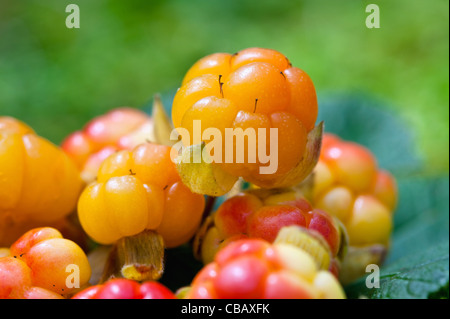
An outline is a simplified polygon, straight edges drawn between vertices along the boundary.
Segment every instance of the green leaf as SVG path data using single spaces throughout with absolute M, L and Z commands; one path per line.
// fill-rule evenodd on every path
M 404 256 L 417 254 L 428 249 L 428 248 L 448 240 L 449 236 L 449 175 L 439 178 L 419 178 L 401 179 L 399 182 L 400 201 L 394 219 L 394 223 L 395 227 L 392 242 L 391 252 L 386 263 L 391 263 Z
M 449 271 L 449 243 L 446 241 L 436 246 L 432 246 L 418 254 L 413 254 L 403 258 L 382 269 L 380 279 L 380 288 L 367 288 L 365 284 L 365 278 L 347 287 L 346 291 L 349 298 L 357 298 L 366 297 L 374 299 L 386 298 L 389 299 L 407 299 L 418 298 L 423 299 L 432 297 L 435 298 L 448 297 Z
M 326 97 L 320 104 L 319 120 L 325 120 L 325 131 L 334 133 L 345 139 L 359 143 L 369 148 L 377 158 L 379 166 L 392 172 L 398 181 L 399 195 L 399 204 L 394 216 L 394 231 L 388 256 L 385 264 L 381 269 L 380 288 L 367 289 L 364 277 L 345 288 L 349 298 L 365 297 L 370 298 L 435 298 L 448 297 L 449 267 L 448 239 L 449 233 L 449 175 L 438 177 L 422 177 L 422 162 L 416 152 L 414 140 L 408 128 L 380 102 L 363 95 L 340 95 Z
M 319 100 L 319 110 L 318 121 L 324 121 L 325 125 L 325 132 L 333 133 L 338 135 L 345 140 L 350 140 L 368 147 L 375 155 L 378 161 L 379 166 L 390 171 L 397 177 L 415 174 L 421 169 L 422 162 L 416 151 L 414 141 L 410 131 L 402 121 L 380 101 L 374 100 L 374 98 L 366 95 L 342 95 L 335 95 L 327 96 Z

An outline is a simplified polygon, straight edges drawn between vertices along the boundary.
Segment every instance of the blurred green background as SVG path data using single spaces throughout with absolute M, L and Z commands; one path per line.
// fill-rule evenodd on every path
M 115 107 L 124 106 L 144 107 L 157 92 L 170 96 L 179 85 L 185 72 L 197 59 L 211 53 L 220 51 L 232 53 L 244 48 L 256 46 L 272 48 L 283 52 L 294 65 L 307 71 L 315 83 L 319 99 L 341 92 L 362 93 L 382 101 L 388 111 L 398 115 L 417 141 L 416 150 L 426 161 L 425 173 L 431 175 L 449 171 L 449 22 L 449 1 L 376 0 L 369 1 L 355 0 L 291 0 L 287 1 L 251 0 L 204 1 L 198 0 L 139 1 L 75 0 L 0 0 L 0 115 L 14 116 L 28 123 L 40 134 L 59 144 L 68 133 L 80 128 L 91 118 Z M 380 6 L 381 29 L 368 29 L 365 25 L 366 13 L 365 8 L 371 2 Z M 79 4 L 81 15 L 81 29 L 67 29 L 65 7 L 71 3 Z

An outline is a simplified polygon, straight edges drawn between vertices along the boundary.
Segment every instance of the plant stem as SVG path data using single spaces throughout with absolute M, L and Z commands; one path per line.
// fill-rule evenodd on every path
M 162 237 L 152 230 L 146 230 L 136 235 L 123 238 L 116 242 L 106 262 L 101 281 L 101 283 L 113 277 L 130 279 L 138 281 L 155 280 L 159 279 L 162 275 L 164 267 L 164 243 Z

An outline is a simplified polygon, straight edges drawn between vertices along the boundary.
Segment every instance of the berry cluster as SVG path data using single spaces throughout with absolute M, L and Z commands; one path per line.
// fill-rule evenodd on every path
M 87 233 L 96 241 L 103 244 L 111 244 L 123 237 L 135 235 L 147 229 L 156 231 L 163 237 L 166 247 L 174 247 L 184 243 L 192 237 L 199 225 L 204 206 L 204 200 L 203 196 L 191 193 L 189 189 L 181 183 L 174 164 L 170 158 L 170 147 L 148 143 L 137 146 L 133 151 L 120 151 L 107 158 L 102 164 L 98 172 L 97 181 L 87 186 L 80 197 L 78 205 L 78 212 L 81 224 Z
M 201 120 L 202 133 L 206 128 L 218 128 L 224 137 L 226 128 L 240 128 L 245 131 L 250 128 L 255 130 L 262 129 L 266 132 L 266 150 L 270 150 L 270 128 L 276 128 L 279 134 L 276 143 L 278 158 L 278 168 L 274 174 L 261 174 L 259 168 L 265 164 L 258 157 L 253 164 L 249 159 L 247 147 L 242 151 L 245 157 L 243 164 L 237 161 L 235 152 L 232 163 L 227 163 L 223 157 L 221 167 L 232 176 L 240 177 L 261 187 L 271 187 L 293 186 L 296 178 L 289 179 L 290 185 L 286 185 L 286 175 L 296 174 L 295 169 L 305 156 L 308 133 L 314 128 L 318 110 L 316 94 L 312 81 L 304 71 L 293 66 L 285 56 L 274 50 L 255 48 L 250 48 L 234 54 L 218 53 L 203 58 L 193 65 L 186 75 L 181 86 L 174 98 L 172 110 L 172 117 L 175 128 L 181 127 L 190 131 L 190 136 L 194 135 L 194 120 Z M 255 153 L 259 152 L 259 135 L 256 139 Z M 190 140 L 187 144 L 200 143 L 201 141 Z M 225 153 L 225 139 L 221 144 Z
M 322 149 L 319 160 L 311 176 L 311 181 L 307 184 L 313 184 L 306 192 L 314 206 L 326 211 L 340 220 L 345 226 L 349 239 L 349 246 L 348 253 L 342 264 L 340 278 L 343 283 L 348 283 L 363 275 L 368 264 L 382 264 L 388 250 L 393 220 L 392 216 L 396 206 L 398 196 L 396 182 L 393 176 L 387 171 L 378 169 L 375 157 L 368 149 L 356 143 L 345 141 L 332 134 L 324 134 L 322 144 Z
M 340 282 L 348 282 L 361 273 L 368 261 L 380 263 L 388 247 L 397 195 L 395 180 L 388 172 L 379 170 L 374 155 L 364 147 L 325 133 L 322 139 L 322 124 L 315 125 L 318 109 L 314 84 L 305 72 L 293 66 L 285 56 L 273 49 L 249 48 L 235 54 L 219 53 L 210 55 L 198 61 L 189 69 L 173 101 L 171 124 L 158 99 L 151 116 L 131 108 L 119 108 L 96 118 L 64 140 L 62 150 L 39 136 L 27 125 L 13 118 L 0 117 L 0 246 L 11 246 L 0 250 L 0 298 L 151 299 L 197 298 L 346 298 Z M 259 169 L 267 163 L 262 159 L 250 160 L 250 138 L 243 148 L 244 160 L 239 162 L 236 150 L 232 161 L 185 163 L 179 159 L 189 159 L 198 151 L 204 152 L 213 137 L 202 134 L 207 128 L 216 128 L 225 138 L 227 129 L 265 131 L 267 139 L 263 142 L 258 134 L 254 151 L 277 149 L 277 171 L 266 175 Z M 164 272 L 164 251 L 188 243 L 192 239 L 194 254 L 206 264 L 193 280 L 191 286 L 180 289 L 176 295 L 157 281 Z M 170 132 L 173 127 L 196 136 L 195 121 L 201 122 L 200 138 L 180 141 L 185 144 L 179 157 Z M 102 258 L 93 258 L 92 246 L 106 247 L 110 247 Z M 215 196 L 224 195 L 232 189 L 225 201 L 211 214 Z M 78 238 L 87 234 L 92 245 L 71 241 L 65 231 Z M 248 181 L 253 187 L 244 191 L 238 178 Z M 271 139 L 270 129 L 276 129 L 277 140 Z M 74 266 L 73 283 L 68 279 Z M 224 151 L 227 147 L 224 139 L 220 145 Z M 89 261 L 81 246 L 90 253 Z
M 319 162 L 314 170 L 312 200 L 314 206 L 324 210 L 341 220 L 344 224 L 349 235 L 350 245 L 355 246 L 362 246 L 374 244 L 388 245 L 392 226 L 392 216 L 397 200 L 397 190 L 394 178 L 387 171 L 378 170 L 376 160 L 372 153 L 364 147 L 358 144 L 344 141 L 331 134 L 324 134 L 322 149 Z

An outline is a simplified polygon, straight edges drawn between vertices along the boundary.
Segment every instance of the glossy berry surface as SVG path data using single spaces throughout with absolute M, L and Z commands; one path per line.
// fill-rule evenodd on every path
M 154 230 L 163 237 L 166 247 L 175 247 L 188 241 L 194 234 L 200 222 L 204 206 L 204 199 L 202 195 L 192 193 L 182 182 L 170 157 L 170 147 L 149 143 L 145 143 L 138 146 L 131 151 L 122 150 L 107 158 L 101 165 L 96 182 L 91 183 L 83 192 L 78 203 L 78 214 L 81 224 L 88 235 L 98 242 L 104 244 L 111 244 L 123 237 L 132 236 L 140 233 L 146 229 Z
M 145 282 L 140 284 L 135 281 L 126 279 L 113 279 L 103 284 L 90 287 L 76 294 L 72 299 L 175 299 L 175 295 L 167 288 L 158 282 Z
M 310 203 L 297 193 L 293 192 L 264 196 L 264 191 L 257 190 L 244 192 L 227 199 L 205 223 L 198 233 L 196 243 L 199 243 L 200 256 L 204 263 L 212 261 L 217 251 L 231 242 L 245 238 L 257 238 L 272 242 L 276 239 L 281 229 L 287 226 L 297 226 L 315 238 L 319 237 L 320 242 L 330 254 L 332 258 L 336 258 L 341 249 L 341 231 L 333 218 L 323 211 L 313 208 Z
M 389 172 L 379 169 L 374 155 L 367 149 L 359 144 L 342 140 L 336 136 L 326 133 L 324 137 L 320 159 L 314 171 L 314 181 L 312 195 L 313 206 L 320 208 L 337 217 L 344 223 L 349 235 L 350 244 L 354 246 L 362 246 L 374 244 L 388 245 L 390 235 L 392 228 L 392 217 L 397 201 L 397 188 L 395 179 Z
M 7 117 L 0 117 L 0 245 L 8 246 L 18 237 L 26 231 L 36 227 L 49 225 L 61 220 L 75 209 L 77 200 L 82 188 L 82 184 L 77 167 L 69 157 L 59 148 L 45 139 L 35 134 L 33 130 L 25 124 L 13 118 Z
M 318 110 L 317 99 L 313 83 L 307 74 L 299 68 L 293 67 L 285 56 L 274 50 L 259 48 L 249 48 L 235 54 L 217 53 L 202 58 L 189 69 L 173 101 L 172 118 L 175 127 L 188 129 L 192 140 L 183 143 L 190 145 L 201 142 L 193 140 L 194 132 L 193 126 L 195 120 L 201 120 L 201 132 L 208 128 L 218 128 L 223 137 L 222 145 L 225 150 L 225 129 L 255 129 L 263 129 L 266 134 L 266 147 L 267 153 L 271 147 L 269 128 L 278 129 L 278 138 L 275 142 L 278 155 L 278 166 L 276 172 L 269 174 L 262 174 L 258 168 L 265 165 L 258 156 L 253 163 L 248 156 L 249 144 L 242 149 L 244 161 L 239 163 L 234 153 L 232 163 L 226 162 L 225 151 L 221 161 L 223 169 L 233 176 L 241 176 L 246 180 L 262 187 L 280 187 L 284 176 L 293 170 L 304 157 L 307 138 L 307 134 L 314 128 Z M 208 136 L 201 141 L 209 142 Z M 259 136 L 255 144 L 258 145 Z
M 7 256 L 0 257 L 0 298 L 52 299 L 65 297 L 77 291 L 76 285 L 84 286 L 88 281 L 92 272 L 86 256 L 82 249 L 72 241 L 62 238 L 61 234 L 54 228 L 47 227 L 30 230 L 17 240 L 10 248 Z M 72 273 L 78 276 L 78 279 L 69 278 Z M 74 264 L 77 270 L 67 267 L 74 267 Z
M 243 239 L 231 243 L 218 252 L 213 261 L 204 267 L 193 280 L 191 288 L 185 298 L 198 299 L 308 299 L 345 298 L 344 292 L 334 276 L 327 271 L 319 270 L 311 256 L 302 250 L 291 245 L 283 244 L 276 244 L 272 245 L 262 239 Z
M 114 109 L 105 114 L 92 119 L 82 130 L 75 132 L 66 137 L 62 144 L 63 149 L 75 162 L 80 170 L 84 181 L 88 183 L 93 181 L 97 175 L 98 170 L 102 162 L 110 155 L 121 149 L 131 150 L 136 146 L 149 140 L 154 140 L 152 128 L 153 122 L 150 116 L 139 110 L 131 108 L 123 107 Z

